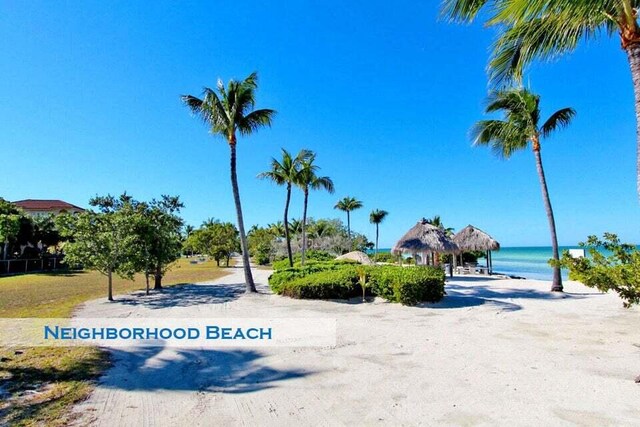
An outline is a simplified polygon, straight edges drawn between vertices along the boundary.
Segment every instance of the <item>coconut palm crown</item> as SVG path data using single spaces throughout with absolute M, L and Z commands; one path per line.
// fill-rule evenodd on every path
M 363 207 L 363 203 L 355 198 L 353 197 L 347 196 L 337 202 L 334 208 L 342 211 L 347 213 L 347 227 L 349 240 L 351 241 L 350 216 L 351 211 L 359 209 Z
M 301 264 L 304 266 L 307 242 L 306 227 L 309 190 L 324 190 L 332 194 L 334 191 L 334 185 L 332 180 L 327 176 L 318 176 L 317 172 L 321 169 L 315 164 L 316 154 L 305 149 L 305 156 L 300 162 L 300 170 L 298 174 L 296 184 L 303 192 L 304 196 L 302 226 L 302 239 Z
M 379 224 L 382 223 L 387 216 L 388 212 L 384 210 L 376 209 L 371 212 L 369 217 L 370 223 L 375 224 L 376 228 L 375 249 L 375 259 L 377 260 L 378 249 L 379 231 Z
M 489 146 L 499 157 L 508 158 L 516 151 L 527 148 L 530 143 L 534 155 L 544 203 L 549 223 L 554 261 L 559 259 L 559 253 L 555 222 L 541 156 L 541 139 L 548 136 L 557 129 L 568 126 L 576 112 L 570 108 L 564 108 L 555 112 L 542 124 L 540 118 L 540 97 L 523 88 L 517 88 L 492 92 L 485 112 L 502 112 L 505 120 L 484 120 L 477 123 L 472 130 L 474 145 Z M 552 291 L 561 292 L 563 288 L 559 267 L 553 267 L 553 274 Z
M 499 36 L 494 45 L 489 67 L 490 78 L 496 83 L 521 82 L 524 70 L 535 59 L 548 60 L 553 59 L 563 54 L 574 51 L 581 42 L 604 36 L 613 36 L 617 33 L 628 60 L 633 84 L 635 99 L 637 158 L 637 192 L 640 197 L 640 28 L 637 11 L 640 6 L 639 0 L 530 0 L 524 1 L 502 0 L 443 0 L 443 13 L 454 21 L 469 22 L 479 16 L 484 8 L 488 19 L 487 24 L 499 28 Z
M 276 111 L 269 109 L 255 109 L 255 92 L 258 86 L 258 74 L 254 72 L 242 81 L 229 80 L 227 87 L 220 78 L 217 83 L 217 91 L 206 87 L 203 90 L 202 99 L 191 95 L 183 95 L 181 98 L 185 105 L 208 126 L 211 134 L 223 137 L 230 147 L 230 174 L 240 236 L 244 271 L 247 292 L 256 292 L 255 286 L 250 267 L 249 253 L 244 224 L 237 178 L 236 161 L 237 134 L 244 135 L 249 135 L 266 126 L 270 126 Z
M 291 197 L 292 186 L 296 184 L 299 180 L 301 162 L 313 154 L 308 150 L 301 150 L 295 158 L 286 150 L 282 147 L 282 160 L 272 158 L 270 170 L 259 174 L 258 177 L 264 179 L 269 179 L 278 185 L 286 185 L 286 196 L 284 212 L 284 229 L 287 251 L 290 267 L 293 267 L 293 257 L 289 229 L 288 214 Z

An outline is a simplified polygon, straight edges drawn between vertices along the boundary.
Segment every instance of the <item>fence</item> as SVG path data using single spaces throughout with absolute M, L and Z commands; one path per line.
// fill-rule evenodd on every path
M 61 261 L 62 257 L 46 257 L 48 258 L 25 259 L 20 259 L 0 260 L 0 275 L 9 274 L 14 274 L 44 271 L 54 271 L 62 268 L 60 260 Z

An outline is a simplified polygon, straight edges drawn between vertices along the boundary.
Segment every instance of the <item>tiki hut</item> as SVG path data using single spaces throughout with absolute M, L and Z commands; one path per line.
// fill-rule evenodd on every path
M 464 251 L 486 251 L 487 268 L 490 275 L 492 272 L 492 262 L 491 251 L 500 250 L 500 243 L 483 231 L 471 225 L 468 225 L 454 236 L 453 240 L 460 249 L 460 253 Z
M 421 262 L 428 265 L 431 258 L 431 264 L 436 264 L 434 254 L 445 253 L 454 253 L 458 252 L 458 247 L 452 240 L 448 238 L 444 230 L 430 224 L 427 220 L 423 218 L 402 237 L 395 245 L 392 249 L 392 253 L 396 254 L 409 253 L 416 259 L 416 255 L 421 254 Z
M 366 265 L 373 265 L 374 263 L 369 257 L 368 255 L 362 252 L 358 251 L 353 251 L 340 256 L 335 259 L 338 260 L 349 260 L 356 261 L 361 264 Z

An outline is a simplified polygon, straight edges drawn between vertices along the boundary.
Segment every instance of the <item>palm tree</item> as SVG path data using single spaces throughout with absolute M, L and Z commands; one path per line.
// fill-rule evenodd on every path
M 181 96 L 182 100 L 194 114 L 200 117 L 210 128 L 210 133 L 224 137 L 230 147 L 230 175 L 235 205 L 242 252 L 244 272 L 247 292 L 256 292 L 255 286 L 250 268 L 249 253 L 243 219 L 241 203 L 237 179 L 236 162 L 237 134 L 249 135 L 263 127 L 271 125 L 275 111 L 270 109 L 255 109 L 255 92 L 258 86 L 258 74 L 254 72 L 242 81 L 230 80 L 226 88 L 220 78 L 217 83 L 217 92 L 209 88 L 204 88 L 202 99 L 189 95 Z
M 308 202 L 309 189 L 318 190 L 324 189 L 332 194 L 334 191 L 334 185 L 331 179 L 327 176 L 317 176 L 316 172 L 321 168 L 314 164 L 316 158 L 316 154 L 307 150 L 307 155 L 300 161 L 300 170 L 296 184 L 303 191 L 304 197 L 302 225 L 302 241 L 301 264 L 304 266 L 307 241 L 306 230 L 306 226 Z
M 346 212 L 347 216 L 347 221 L 348 235 L 350 246 L 352 246 L 352 240 L 350 225 L 350 212 L 363 207 L 363 203 L 355 198 L 347 196 L 337 202 L 334 208 L 342 211 Z
M 445 227 L 441 219 L 440 215 L 435 215 L 434 217 L 430 219 L 426 219 L 427 223 L 436 227 L 444 231 L 447 237 L 451 237 L 454 233 L 454 228 L 450 227 Z
M 500 111 L 504 112 L 505 120 L 486 120 L 478 122 L 472 130 L 476 145 L 489 145 L 496 154 L 504 158 L 509 158 L 515 151 L 527 148 L 530 142 L 534 155 L 544 203 L 549 223 L 554 260 L 559 260 L 559 254 L 554 216 L 549 195 L 541 157 L 541 138 L 545 138 L 557 129 L 568 126 L 575 114 L 574 109 L 566 108 L 554 112 L 540 127 L 540 111 L 539 107 L 540 97 L 523 88 L 496 91 L 491 94 L 486 110 L 488 113 Z M 553 266 L 553 274 L 552 291 L 559 292 L 563 290 L 559 266 Z
M 493 81 L 500 82 L 507 82 L 512 79 L 521 82 L 524 68 L 536 59 L 548 60 L 575 50 L 581 40 L 595 39 L 603 35 L 610 37 L 617 33 L 620 38 L 622 49 L 626 52 L 634 88 L 637 138 L 637 192 L 640 197 L 640 27 L 637 17 L 637 11 L 640 4 L 637 0 L 550 0 L 528 1 L 496 0 L 443 0 L 443 12 L 453 20 L 467 22 L 474 20 L 483 8 L 487 8 L 488 24 L 502 29 L 496 44 L 490 62 L 490 74 Z
M 441 219 L 440 215 L 436 215 L 430 219 L 426 219 L 426 222 L 431 225 L 438 228 L 443 231 L 447 237 L 453 236 L 454 229 L 451 227 L 445 227 Z M 434 261 L 436 265 L 440 265 L 440 254 L 436 252 Z
M 289 232 L 295 236 L 296 236 L 302 233 L 302 221 L 296 218 L 292 218 L 290 222 L 289 223 Z
M 287 190 L 284 213 L 284 227 L 287 251 L 290 267 L 293 267 L 293 257 L 288 225 L 288 213 L 290 202 L 292 186 L 297 182 L 301 161 L 311 154 L 308 150 L 301 150 L 295 158 L 286 150 L 282 148 L 282 161 L 272 158 L 271 166 L 270 170 L 259 174 L 258 177 L 264 179 L 269 179 L 278 185 L 286 185 Z
M 275 237 L 279 238 L 286 237 L 287 232 L 284 225 L 282 221 L 278 221 L 275 223 L 267 224 L 267 228 Z
M 388 212 L 384 210 L 374 209 L 370 214 L 370 223 L 375 224 L 376 229 L 375 248 L 375 259 L 377 260 L 378 249 L 379 231 L 379 224 L 385 219 L 388 214 Z

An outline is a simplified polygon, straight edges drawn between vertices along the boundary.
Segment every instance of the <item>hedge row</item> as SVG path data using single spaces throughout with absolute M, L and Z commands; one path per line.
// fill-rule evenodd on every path
M 399 302 L 406 305 L 414 305 L 422 301 L 437 302 L 444 296 L 444 288 L 445 274 L 441 269 L 432 267 L 413 267 L 405 268 L 398 266 L 360 266 L 335 262 L 317 262 L 301 267 L 295 267 L 276 271 L 269 279 L 270 287 L 275 293 L 295 298 L 314 299 L 342 299 L 362 295 L 362 289 L 359 283 L 360 276 L 358 272 L 364 272 L 366 276 L 367 288 L 373 294 L 394 302 Z

